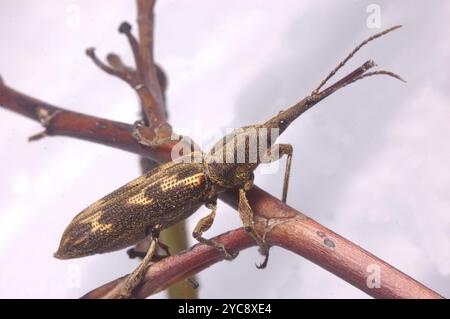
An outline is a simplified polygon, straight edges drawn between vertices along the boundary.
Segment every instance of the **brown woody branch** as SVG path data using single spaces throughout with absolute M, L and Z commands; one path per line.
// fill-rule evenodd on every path
M 280 246 L 304 257 L 333 273 L 370 295 L 377 298 L 442 298 L 441 296 L 358 246 L 319 224 L 301 213 L 284 204 L 260 189 L 252 190 L 249 200 L 254 210 L 258 212 L 257 226 L 260 231 L 269 230 L 266 239 L 272 246 Z M 166 258 L 154 264 L 148 271 L 143 284 L 135 290 L 134 298 L 143 298 L 163 290 L 170 284 L 186 278 L 222 260 L 222 255 L 216 250 L 208 246 L 197 244 L 188 250 L 177 255 Z M 246 233 L 244 229 L 240 228 L 218 236 L 213 239 L 223 244 L 231 252 L 237 252 L 255 245 L 254 241 Z M 83 298 L 101 298 L 118 287 L 125 277 L 121 277 L 86 294 Z M 370 264 L 380 267 L 381 279 L 381 288 L 368 288 L 367 281 L 367 268 Z M 236 196 L 227 193 L 224 200 L 234 206 Z M 271 226 L 267 227 L 266 223 L 269 219 Z
M 385 298 L 441 298 L 443 297 L 358 246 L 338 235 L 255 186 L 248 194 L 250 203 L 255 213 L 258 227 L 266 229 L 266 223 L 281 222 L 269 232 L 267 239 L 270 244 L 288 249 L 308 259 L 374 297 Z M 162 162 L 170 160 L 170 152 L 173 144 L 166 144 L 153 148 L 142 147 L 132 138 L 132 126 L 126 124 L 90 116 L 66 110 L 48 104 L 22 94 L 2 85 L 0 89 L 0 105 L 6 108 L 46 124 L 47 135 L 64 135 L 99 143 L 135 153 Z M 203 245 L 196 245 L 187 251 L 155 263 L 149 270 L 144 282 L 136 291 L 136 297 L 144 297 L 161 290 L 173 283 L 186 278 L 221 260 L 221 256 L 218 252 Z M 217 237 L 230 251 L 238 251 L 254 245 L 253 241 L 240 229 Z M 369 289 L 366 284 L 367 276 L 367 265 L 379 265 L 381 272 L 381 288 Z M 119 279 L 89 293 L 86 297 L 100 297 L 113 290 L 121 280 Z M 230 191 L 220 195 L 222 199 L 233 207 L 237 208 L 237 195 Z M 51 117 L 47 122 L 43 114 Z
M 164 91 L 167 83 L 164 72 L 156 65 L 153 55 L 153 35 L 154 21 L 153 10 L 155 1 L 151 0 L 145 0 L 143 1 L 137 0 L 138 10 L 139 42 L 131 32 L 132 26 L 126 22 L 121 23 L 118 30 L 127 37 L 129 43 L 134 57 L 135 67 L 130 67 L 124 64 L 118 55 L 111 53 L 107 55 L 108 64 L 104 63 L 95 55 L 95 48 L 87 48 L 86 53 L 98 67 L 108 74 L 119 78 L 130 85 L 136 92 L 140 100 L 143 112 L 145 116 L 144 121 L 147 132 L 142 135 L 155 146 L 161 140 L 165 140 L 171 136 L 172 130 L 170 125 L 167 121 L 167 115 L 164 96 Z
M 157 139 L 165 140 L 172 134 L 172 129 L 168 122 L 168 115 L 165 94 L 167 87 L 167 79 L 164 72 L 156 64 L 153 53 L 154 34 L 153 30 L 154 20 L 154 2 L 145 1 L 149 4 L 137 2 L 138 10 L 138 15 L 139 37 L 139 41 L 134 37 L 128 24 L 124 23 L 119 31 L 124 33 L 127 37 L 133 53 L 137 72 L 147 90 L 153 97 L 153 101 L 157 102 L 154 106 L 158 108 L 156 113 L 146 101 L 141 100 L 142 112 L 144 123 L 153 127 Z M 186 221 L 183 221 L 161 232 L 160 237 L 161 241 L 168 245 L 174 254 L 188 247 L 188 233 L 186 227 Z M 198 297 L 198 292 L 194 287 L 198 286 L 195 278 L 188 279 L 192 285 L 186 285 L 183 283 L 178 283 L 168 287 L 167 292 L 169 298 L 175 298 L 192 299 Z M 158 162 L 152 160 L 147 158 L 141 157 L 140 163 L 142 173 L 146 173 L 158 165 Z M 151 243 L 151 237 L 135 246 L 134 250 L 139 252 L 139 248 L 144 248 L 143 253 L 149 250 Z M 150 114 L 156 114 L 156 119 L 151 119 Z
M 170 160 L 170 149 L 176 142 L 165 144 L 151 148 L 140 145 L 132 136 L 132 126 L 124 123 L 108 120 L 71 111 L 43 102 L 18 92 L 4 85 L 0 85 L 0 105 L 5 108 L 18 113 L 42 123 L 48 136 L 59 135 L 72 137 L 114 147 L 124 150 L 146 157 L 154 159 L 159 162 L 164 162 Z
M 159 106 L 164 104 L 162 92 L 160 88 L 157 76 L 157 71 L 155 67 L 154 54 L 154 10 L 155 0 L 137 0 L 137 7 L 138 15 L 137 20 L 139 28 L 139 49 L 141 61 L 141 67 L 144 83 L 153 97 L 155 104 L 149 106 L 144 110 L 147 116 L 147 117 L 154 127 L 158 127 L 164 124 L 166 117 Z M 154 119 L 150 119 L 153 115 Z

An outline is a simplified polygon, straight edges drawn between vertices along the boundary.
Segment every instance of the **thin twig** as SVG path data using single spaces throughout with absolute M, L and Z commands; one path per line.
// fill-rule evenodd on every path
M 137 1 L 138 8 L 139 42 L 132 33 L 132 27 L 127 21 L 120 24 L 118 31 L 126 36 L 130 45 L 134 57 L 135 69 L 125 65 L 117 54 L 111 53 L 107 56 L 108 65 L 104 63 L 96 56 L 94 47 L 86 50 L 87 54 L 98 67 L 107 73 L 121 79 L 130 85 L 137 92 L 145 116 L 144 121 L 145 127 L 139 126 L 139 132 L 134 136 L 142 136 L 147 142 L 154 146 L 158 145 L 161 140 L 166 141 L 172 135 L 172 127 L 167 121 L 167 111 L 165 106 L 164 87 L 166 84 L 164 72 L 155 64 L 153 56 L 153 31 L 154 19 L 153 10 L 155 1 L 151 0 Z
M 155 0 L 137 0 L 137 7 L 138 13 L 137 22 L 139 27 L 140 51 L 140 55 L 143 63 L 144 83 L 147 88 L 150 92 L 155 101 L 155 104 L 150 104 L 146 106 L 145 111 L 148 119 L 152 126 L 158 127 L 166 122 L 165 114 L 162 111 L 161 105 L 163 105 L 163 95 L 157 79 L 157 72 L 155 67 L 154 52 L 154 10 Z
M 140 53 L 139 44 L 137 40 L 134 36 L 131 31 L 132 28 L 130 24 L 126 22 L 124 22 L 120 25 L 119 30 L 119 32 L 125 34 L 129 42 L 133 55 L 135 62 L 136 69 L 138 73 L 141 80 L 142 82 L 145 76 L 145 75 L 143 62 Z
M 88 55 L 94 63 L 97 66 L 105 72 L 111 75 L 119 78 L 133 86 L 132 82 L 134 78 L 133 79 L 132 74 L 131 72 L 127 73 L 124 69 L 125 68 L 120 68 L 120 69 L 109 66 L 102 62 L 97 56 L 95 52 L 95 48 L 93 47 L 89 47 L 91 48 L 86 49 L 86 55 Z M 111 53 L 109 56 L 111 60 Z
M 67 110 L 41 101 L 18 92 L 4 85 L 0 86 L 0 105 L 5 108 L 21 114 L 34 120 L 40 123 L 40 119 L 39 115 L 44 109 L 46 113 L 51 114 L 58 112 L 46 126 L 47 136 L 67 136 L 110 146 L 124 150 L 162 162 L 171 160 L 170 149 L 176 142 L 164 144 L 151 148 L 140 145 L 132 136 L 132 125 L 100 118 Z

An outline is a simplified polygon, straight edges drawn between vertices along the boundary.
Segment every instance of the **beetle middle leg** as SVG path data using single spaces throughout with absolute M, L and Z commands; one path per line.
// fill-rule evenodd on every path
M 239 203 L 238 210 L 239 214 L 244 226 L 245 231 L 255 240 L 259 247 L 260 253 L 265 256 L 264 261 L 260 264 L 255 266 L 261 270 L 266 267 L 268 262 L 269 254 L 269 246 L 265 241 L 256 231 L 254 227 L 253 218 L 253 211 L 250 205 L 246 196 L 246 192 L 251 189 L 253 185 L 253 181 L 249 180 L 244 186 L 244 187 L 239 189 Z
M 223 255 L 226 260 L 230 260 L 234 259 L 237 255 L 237 253 L 233 254 L 228 252 L 225 248 L 223 244 L 220 244 L 209 239 L 202 237 L 202 234 L 208 230 L 212 225 L 216 215 L 217 208 L 217 204 L 215 200 L 206 204 L 207 208 L 211 209 L 211 213 L 200 220 L 197 224 L 192 234 L 195 239 L 200 242 L 213 247 L 220 251 Z

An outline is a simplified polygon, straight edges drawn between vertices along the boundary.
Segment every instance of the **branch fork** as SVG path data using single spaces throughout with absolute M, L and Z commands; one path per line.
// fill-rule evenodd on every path
M 105 72 L 122 80 L 130 85 L 136 92 L 140 100 L 145 116 L 144 120 L 135 124 L 135 132 L 133 135 L 140 144 L 152 147 L 166 143 L 170 138 L 172 134 L 172 126 L 167 122 L 166 109 L 164 103 L 163 92 L 167 85 L 167 80 L 164 73 L 160 67 L 155 64 L 153 60 L 149 63 L 151 70 L 146 73 L 146 64 L 143 60 L 143 55 L 142 51 L 153 49 L 151 48 L 144 49 L 139 43 L 132 33 L 132 26 L 127 22 L 122 22 L 118 28 L 119 33 L 124 34 L 127 38 L 133 54 L 135 66 L 134 68 L 124 64 L 121 58 L 117 54 L 109 53 L 106 58 L 108 65 L 98 58 L 93 47 L 87 49 L 86 53 L 91 59 L 95 65 Z M 155 81 L 146 81 L 147 74 L 154 74 L 156 78 Z

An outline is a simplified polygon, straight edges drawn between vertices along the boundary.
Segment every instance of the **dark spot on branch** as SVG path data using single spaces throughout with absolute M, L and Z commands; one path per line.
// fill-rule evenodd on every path
M 330 248 L 335 248 L 335 243 L 330 239 L 326 238 L 325 240 L 324 238 L 324 242 L 325 246 L 329 247 Z
M 318 231 L 316 232 L 319 237 L 325 237 L 325 233 L 321 232 L 322 231 Z

